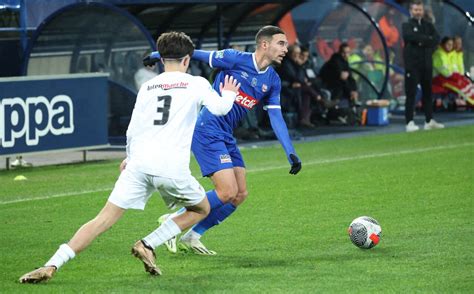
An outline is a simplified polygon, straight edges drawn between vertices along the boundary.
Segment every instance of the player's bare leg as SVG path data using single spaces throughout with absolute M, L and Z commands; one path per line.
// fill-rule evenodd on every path
M 233 168 L 238 188 L 238 192 L 236 196 L 230 202 L 236 207 L 243 203 L 247 198 L 248 194 L 246 180 L 246 169 L 242 167 L 235 167 Z
M 71 240 L 67 243 L 72 250 L 77 254 L 79 253 L 89 246 L 91 242 L 97 238 L 101 234 L 106 231 L 120 219 L 125 211 L 125 210 L 121 208 L 110 202 L 107 202 L 105 206 L 97 216 L 93 219 L 87 223 L 82 226 L 75 234 Z
M 125 210 L 109 202 L 103 208 L 96 217 L 81 227 L 67 244 L 62 244 L 49 261 L 43 266 L 20 277 L 19 281 L 22 283 L 34 283 L 45 282 L 52 278 L 56 271 L 63 265 L 77 254 L 89 246 L 91 242 L 101 234 L 109 229 L 114 224 L 118 221 L 123 214 Z
M 210 216 L 187 232 L 180 240 L 184 247 L 180 247 L 186 249 L 192 249 L 193 252 L 200 255 L 216 255 L 216 252 L 207 248 L 200 240 L 200 239 L 204 232 L 223 221 L 226 218 L 235 211 L 236 207 L 246 200 L 248 194 L 246 186 L 246 172 L 244 167 L 235 167 L 231 169 L 222 170 L 214 174 L 211 178 L 213 181 L 216 188 L 216 192 L 220 195 L 220 191 L 230 190 L 233 194 L 237 191 L 234 197 L 231 198 L 229 202 L 221 207 L 211 211 Z M 227 171 L 227 173 L 222 173 L 222 171 Z M 232 170 L 232 174 L 228 172 Z
M 156 264 L 156 258 L 154 253 L 154 249 L 180 233 L 203 219 L 207 216 L 210 210 L 209 201 L 205 197 L 200 203 L 194 206 L 186 207 L 186 210 L 181 214 L 168 218 L 154 231 L 143 239 L 136 242 L 132 249 L 132 254 L 143 262 L 146 272 L 148 272 L 152 275 L 161 275 L 161 271 Z

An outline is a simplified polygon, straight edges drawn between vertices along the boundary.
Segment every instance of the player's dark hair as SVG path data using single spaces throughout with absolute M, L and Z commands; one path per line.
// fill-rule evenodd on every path
M 292 53 L 298 48 L 300 48 L 301 51 L 301 47 L 297 44 L 293 44 L 293 45 L 288 46 L 287 51 L 288 49 L 288 55 L 294 54 Z
M 339 48 L 338 53 L 342 54 L 343 53 L 345 48 L 350 47 L 348 44 L 349 43 L 344 42 L 342 43 L 341 43 Z
M 424 5 L 423 1 L 421 0 L 412 0 L 410 3 L 409 7 L 411 8 L 413 5 Z
M 182 32 L 169 32 L 161 34 L 157 41 L 157 49 L 160 54 L 161 58 L 168 59 L 178 59 L 183 57 L 187 55 L 192 56 L 194 49 L 194 44 L 189 36 Z
M 300 48 L 302 53 L 305 52 L 310 52 L 309 47 L 308 45 L 304 45 L 300 46 Z
M 255 37 L 255 40 L 257 45 L 261 43 L 264 39 L 267 40 L 271 40 L 273 36 L 273 35 L 280 34 L 285 34 L 285 32 L 280 28 L 276 26 L 274 26 L 268 25 L 261 28 L 257 33 Z

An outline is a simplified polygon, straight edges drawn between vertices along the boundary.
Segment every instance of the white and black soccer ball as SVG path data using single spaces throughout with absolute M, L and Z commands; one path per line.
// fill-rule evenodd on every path
M 382 230 L 380 225 L 374 218 L 366 216 L 362 216 L 353 220 L 348 229 L 349 236 L 353 244 L 358 247 L 364 249 L 369 249 L 375 246 L 380 242 L 381 238 Z

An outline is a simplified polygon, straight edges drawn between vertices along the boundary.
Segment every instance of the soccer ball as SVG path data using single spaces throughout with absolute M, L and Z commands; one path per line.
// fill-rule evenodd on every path
M 349 236 L 353 244 L 358 247 L 364 249 L 369 249 L 375 246 L 380 242 L 382 231 L 381 227 L 377 221 L 374 218 L 366 216 L 362 216 L 353 220 L 348 229 Z

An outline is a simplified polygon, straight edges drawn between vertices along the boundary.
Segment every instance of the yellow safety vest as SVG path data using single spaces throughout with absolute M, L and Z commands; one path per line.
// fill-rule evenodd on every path
M 453 68 L 453 60 L 452 56 L 453 51 L 449 52 L 446 52 L 443 48 L 439 47 L 435 51 L 432 56 L 433 60 L 433 77 L 440 75 L 445 76 L 443 77 L 448 77 L 452 75 L 454 71 Z

